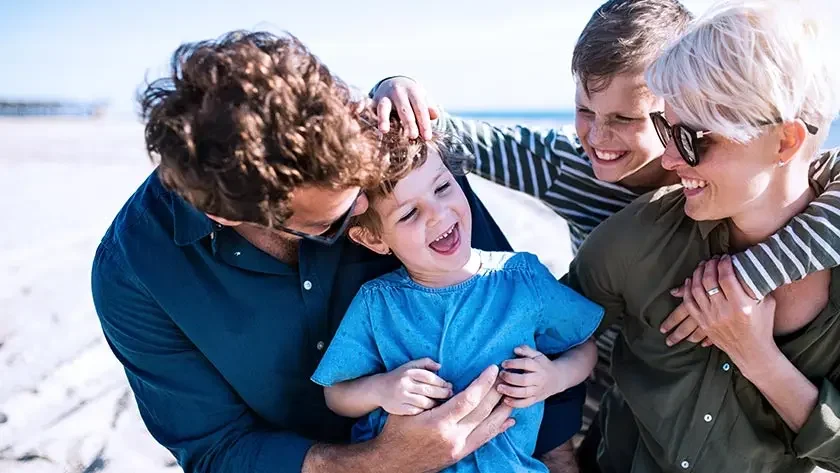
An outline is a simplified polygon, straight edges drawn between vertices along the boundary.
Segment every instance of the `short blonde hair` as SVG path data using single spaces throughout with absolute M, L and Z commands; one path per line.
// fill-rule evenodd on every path
M 719 134 L 736 141 L 747 142 L 762 133 L 762 123 L 800 119 L 820 128 L 819 143 L 826 138 L 829 125 L 840 109 L 840 85 L 834 44 L 828 37 L 828 29 L 807 15 L 824 14 L 824 10 L 797 0 L 732 0 L 719 3 L 692 24 L 684 36 L 673 44 L 649 67 L 646 76 L 649 87 L 655 94 L 665 99 L 684 123 Z

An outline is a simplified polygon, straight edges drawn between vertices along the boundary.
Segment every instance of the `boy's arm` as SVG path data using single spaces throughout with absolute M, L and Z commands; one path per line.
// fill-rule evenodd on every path
M 416 415 L 437 405 L 437 400 L 444 401 L 453 395 L 452 386 L 434 373 L 440 369 L 440 365 L 428 357 L 408 362 L 389 372 L 360 377 L 345 381 L 340 381 L 325 387 L 325 397 L 328 407 L 337 414 L 347 417 L 361 417 L 380 407 L 390 414 L 401 415 Z
M 381 375 L 377 374 L 335 384 L 324 388 L 326 404 L 334 413 L 345 417 L 358 418 L 368 414 L 382 405 L 379 394 Z
M 812 177 L 824 191 L 806 209 L 766 241 L 741 253 L 732 256 L 737 274 L 747 290 L 760 299 L 779 287 L 824 269 L 836 267 L 840 264 L 840 147 L 822 153 L 813 168 Z
M 594 340 L 591 338 L 583 343 L 562 354 L 551 362 L 555 369 L 555 393 L 563 392 L 570 388 L 583 382 L 588 378 L 595 366 L 597 361 L 597 349 Z

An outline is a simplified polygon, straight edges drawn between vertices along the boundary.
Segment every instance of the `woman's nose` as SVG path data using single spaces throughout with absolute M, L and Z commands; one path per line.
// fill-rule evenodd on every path
M 683 166 L 687 166 L 687 164 L 682 157 L 676 147 L 672 139 L 665 148 L 661 158 L 661 166 L 668 171 L 674 171 Z

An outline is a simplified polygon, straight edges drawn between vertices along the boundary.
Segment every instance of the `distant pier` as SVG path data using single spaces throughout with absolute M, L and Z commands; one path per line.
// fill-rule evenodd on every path
M 107 102 L 82 102 L 60 101 L 15 100 L 0 99 L 0 116 L 13 117 L 66 116 L 89 117 L 95 118 L 100 117 L 107 111 Z

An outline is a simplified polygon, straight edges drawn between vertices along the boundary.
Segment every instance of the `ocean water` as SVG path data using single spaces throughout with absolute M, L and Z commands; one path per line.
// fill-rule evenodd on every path
M 574 125 L 574 112 L 570 111 L 558 110 L 560 111 L 470 111 L 458 112 L 450 111 L 449 113 L 465 118 L 476 119 L 499 125 L 511 125 L 520 124 L 534 127 L 557 128 L 566 125 Z M 833 121 L 829 135 L 823 148 L 831 148 L 840 146 L 840 119 Z

